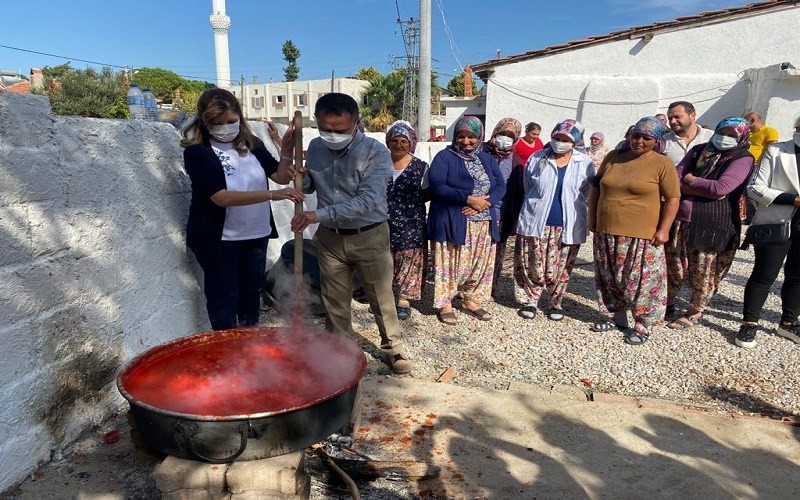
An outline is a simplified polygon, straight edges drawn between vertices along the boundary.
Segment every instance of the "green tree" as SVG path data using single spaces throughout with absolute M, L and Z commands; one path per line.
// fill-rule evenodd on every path
M 297 80 L 300 69 L 297 63 L 300 56 L 300 51 L 291 40 L 287 40 L 282 44 L 283 59 L 288 63 L 284 70 L 285 81 L 289 82 Z
M 390 124 L 401 116 L 402 112 L 404 84 L 404 69 L 395 70 L 386 75 L 382 75 L 373 68 L 362 69 L 366 70 L 362 75 L 371 77 L 370 84 L 365 93 L 367 104 L 361 108 L 362 119 L 369 131 L 382 131 Z
M 383 77 L 380 71 L 372 66 L 368 67 L 363 67 L 359 68 L 353 76 L 353 78 L 367 81 L 371 82 L 375 80 Z
M 84 70 L 72 69 L 62 73 L 54 85 L 52 77 L 45 77 L 45 87 L 48 91 L 53 112 L 60 115 L 77 115 L 108 118 L 127 118 L 129 114 L 126 102 L 125 82 L 123 73 L 114 71 L 108 67 L 104 67 L 100 71 L 90 68 Z
M 447 85 L 447 89 L 449 93 L 453 96 L 464 96 L 464 77 L 463 72 L 450 80 Z M 472 95 L 474 96 L 478 95 L 478 89 L 473 78 L 471 88 L 472 86 Z
M 44 78 L 57 79 L 61 77 L 68 72 L 75 70 L 70 66 L 70 62 L 67 62 L 60 65 L 54 66 L 46 66 L 42 68 L 42 73 Z
M 133 77 L 133 81 L 141 87 L 150 87 L 156 98 L 166 103 L 172 103 L 174 90 L 178 88 L 182 89 L 182 97 L 185 103 L 188 94 L 200 94 L 208 88 L 212 88 L 215 86 L 208 82 L 197 80 L 188 80 L 169 70 L 161 68 L 157 68 L 144 67 L 136 71 Z

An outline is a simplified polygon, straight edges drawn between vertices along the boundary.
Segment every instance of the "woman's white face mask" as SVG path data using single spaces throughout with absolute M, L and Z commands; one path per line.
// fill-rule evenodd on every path
M 514 140 L 508 136 L 502 135 L 496 135 L 494 140 L 496 147 L 500 150 L 509 150 L 513 146 Z
M 735 147 L 738 143 L 737 138 L 727 136 L 718 134 L 713 134 L 711 141 L 715 148 L 721 151 L 726 151 L 731 149 Z
M 569 142 L 564 142 L 555 140 L 551 140 L 550 145 L 553 151 L 558 154 L 562 154 L 567 152 L 573 149 L 573 143 Z
M 238 119 L 236 122 L 227 124 L 217 125 L 209 127 L 209 132 L 215 141 L 226 143 L 231 142 L 239 135 L 240 129 L 240 123 Z

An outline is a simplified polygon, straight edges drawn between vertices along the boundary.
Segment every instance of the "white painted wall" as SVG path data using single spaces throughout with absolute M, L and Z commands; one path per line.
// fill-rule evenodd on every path
M 134 355 L 154 345 L 207 328 L 204 301 L 185 247 L 184 228 L 187 215 L 190 186 L 182 167 L 182 154 L 177 131 L 169 124 L 52 116 L 46 97 L 0 93 L 0 274 L 0 491 L 13 484 L 92 424 L 100 421 L 122 402 L 114 384 L 117 371 Z
M 800 7 L 731 20 L 727 22 L 664 33 L 657 33 L 649 43 L 641 39 L 616 41 L 497 67 L 487 86 L 487 126 L 489 130 L 503 117 L 515 117 L 523 123 L 535 121 L 542 125 L 545 139 L 556 123 L 566 118 L 576 118 L 586 126 L 587 135 L 595 131 L 603 131 L 610 146 L 620 140 L 628 126 L 642 116 L 665 112 L 669 102 L 688 99 L 698 109 L 698 123 L 714 126 L 723 118 L 746 111 L 750 92 L 758 92 L 744 77 L 745 70 L 794 61 L 800 67 L 800 37 L 790 35 L 800 23 Z M 765 116 L 766 122 L 779 130 L 783 140 L 791 137 L 794 116 L 800 114 L 800 79 L 786 78 L 774 86 L 755 109 Z
M 473 97 L 445 97 L 441 99 L 445 107 L 445 137 L 447 142 L 452 141 L 453 135 L 453 126 L 460 116 L 471 115 L 483 116 L 487 114 L 487 105 L 486 98 L 482 96 L 477 96 Z M 487 127 L 491 130 L 494 125 L 489 127 L 487 123 Z

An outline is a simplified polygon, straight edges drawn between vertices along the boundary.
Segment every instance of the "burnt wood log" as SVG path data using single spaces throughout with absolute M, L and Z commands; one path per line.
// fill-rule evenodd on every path
M 413 461 L 383 461 L 368 459 L 355 459 L 334 457 L 330 456 L 334 463 L 353 479 L 370 480 L 381 478 L 396 480 L 413 481 L 430 478 L 439 476 L 440 468 L 425 462 Z M 308 474 L 313 476 L 321 482 L 332 485 L 341 485 L 342 481 L 335 472 L 331 470 L 322 458 L 309 447 L 305 454 L 305 469 Z

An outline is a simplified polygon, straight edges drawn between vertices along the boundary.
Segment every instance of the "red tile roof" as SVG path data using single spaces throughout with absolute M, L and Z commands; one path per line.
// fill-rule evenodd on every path
M 767 0 L 746 5 L 741 7 L 716 10 L 703 12 L 692 16 L 682 16 L 670 21 L 656 22 L 652 24 L 632 27 L 628 29 L 571 41 L 565 43 L 502 58 L 490 60 L 482 63 L 471 65 L 473 72 L 485 80 L 490 71 L 495 67 L 535 58 L 617 40 L 629 39 L 655 33 L 666 30 L 684 29 L 694 25 L 712 22 L 723 22 L 735 17 L 746 15 L 760 14 L 768 11 L 795 7 L 799 4 L 800 0 Z
M 10 92 L 12 93 L 29 94 L 31 90 L 30 82 L 25 80 L 16 83 L 9 86 L 4 86 L 0 85 L 0 91 Z

